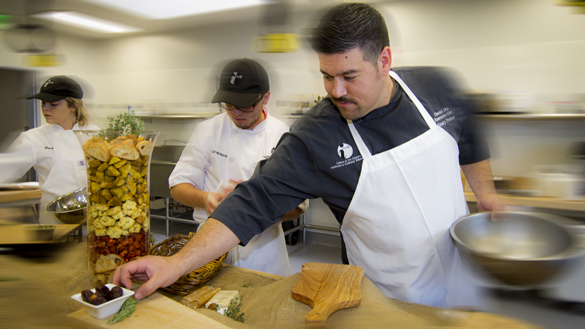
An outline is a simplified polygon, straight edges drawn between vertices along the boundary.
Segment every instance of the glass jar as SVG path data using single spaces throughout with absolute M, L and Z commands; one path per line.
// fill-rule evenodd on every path
M 149 254 L 150 244 L 150 160 L 158 132 L 144 132 L 139 135 L 125 135 L 110 132 L 106 135 L 103 131 L 81 130 L 75 132 L 81 144 L 86 158 L 88 215 L 87 220 L 88 258 L 90 269 L 94 276 L 94 284 L 104 284 L 111 281 L 116 268 L 122 264 Z

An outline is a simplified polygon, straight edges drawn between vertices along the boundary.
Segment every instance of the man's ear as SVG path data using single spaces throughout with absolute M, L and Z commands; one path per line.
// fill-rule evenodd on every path
M 264 101 L 263 99 L 263 103 L 265 106 L 268 102 L 270 97 L 270 91 L 268 91 L 263 97 Z
M 387 46 L 381 51 L 381 52 L 378 58 L 378 68 L 382 76 L 386 76 L 389 72 L 391 67 L 392 57 L 391 49 Z

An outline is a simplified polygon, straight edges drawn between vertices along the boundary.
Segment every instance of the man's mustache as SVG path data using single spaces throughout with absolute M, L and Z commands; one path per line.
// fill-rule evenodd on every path
M 345 96 L 339 97 L 341 98 L 337 98 L 335 97 L 330 95 L 330 97 L 333 101 L 338 102 L 347 102 L 356 104 L 354 103 L 356 102 L 354 102 L 346 97 Z

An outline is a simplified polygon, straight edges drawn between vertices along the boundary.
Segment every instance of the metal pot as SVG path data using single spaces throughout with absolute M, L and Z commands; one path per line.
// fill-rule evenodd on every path
M 506 211 L 498 213 L 498 221 L 492 221 L 490 212 L 476 213 L 465 217 L 453 223 L 450 229 L 451 236 L 462 258 L 478 272 L 503 284 L 520 287 L 537 287 L 550 282 L 564 273 L 581 257 L 585 255 L 585 248 L 582 237 L 570 228 L 571 221 L 559 216 L 539 213 Z
M 64 224 L 81 224 L 86 221 L 87 213 L 87 209 L 86 188 L 81 188 L 68 193 L 52 201 L 47 205 L 46 210 L 50 213 L 60 222 Z

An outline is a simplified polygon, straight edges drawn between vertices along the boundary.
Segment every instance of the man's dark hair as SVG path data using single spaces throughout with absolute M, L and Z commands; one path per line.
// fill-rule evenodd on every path
M 381 51 L 385 46 L 389 46 L 389 38 L 386 23 L 379 11 L 367 4 L 361 3 L 345 3 L 336 6 L 329 10 L 321 19 L 318 26 L 313 29 L 309 41 L 313 50 L 319 53 L 330 54 L 336 54 L 345 52 L 358 47 L 364 52 L 364 59 L 375 64 Z

